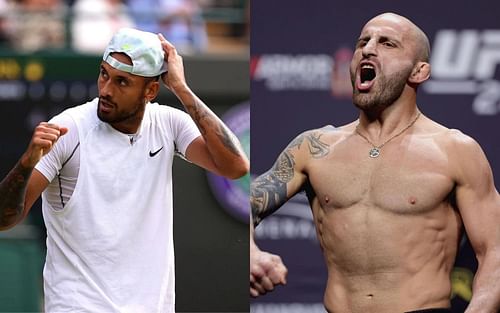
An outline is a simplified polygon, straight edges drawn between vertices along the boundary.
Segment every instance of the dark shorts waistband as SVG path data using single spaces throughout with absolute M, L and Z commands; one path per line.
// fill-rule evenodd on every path
M 429 309 L 425 309 L 412 311 L 406 312 L 404 313 L 450 313 L 452 312 L 450 308 L 433 308 Z

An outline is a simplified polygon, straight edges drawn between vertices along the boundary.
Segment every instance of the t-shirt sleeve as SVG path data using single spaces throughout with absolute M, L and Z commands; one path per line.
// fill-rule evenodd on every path
M 66 115 L 64 112 L 52 118 L 49 122 L 61 126 L 67 127 L 68 131 L 65 135 L 61 136 L 56 142 L 52 149 L 39 161 L 35 168 L 50 182 L 57 176 L 65 161 L 69 159 L 75 147 L 79 143 L 78 131 L 74 121 L 67 113 Z
M 174 140 L 176 145 L 176 149 L 180 154 L 184 156 L 187 149 L 191 142 L 198 137 L 202 135 L 192 119 L 188 114 L 182 111 L 178 110 L 173 110 L 171 117 L 171 127 L 174 134 Z

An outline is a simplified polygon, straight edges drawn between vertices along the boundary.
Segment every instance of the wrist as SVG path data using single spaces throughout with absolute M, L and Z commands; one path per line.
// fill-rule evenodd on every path
M 256 252 L 260 251 L 260 249 L 256 244 L 254 239 L 252 235 L 250 238 L 250 252 Z
M 188 86 L 186 85 L 188 84 L 180 84 L 177 86 L 173 86 L 171 90 L 181 101 L 183 96 L 190 95 L 192 94 L 192 92 Z
M 25 153 L 22 156 L 18 163 L 22 168 L 23 170 L 27 170 L 29 171 L 33 170 L 37 163 L 37 161 L 33 161 L 31 157 Z

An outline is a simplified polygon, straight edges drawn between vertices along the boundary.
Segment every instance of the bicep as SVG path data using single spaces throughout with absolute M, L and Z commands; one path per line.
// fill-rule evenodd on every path
M 306 179 L 306 175 L 301 170 L 302 166 L 301 161 L 297 159 L 290 149 L 286 149 L 279 156 L 272 168 L 258 177 L 252 182 L 250 199 L 254 224 L 258 224 L 263 218 L 277 210 L 283 204 L 300 190 Z
M 500 225 L 500 197 L 497 191 L 493 190 L 483 195 L 471 187 L 457 187 L 457 204 L 468 236 L 477 255 L 483 255 L 487 249 L 494 246 L 500 250 L 500 228 L 497 226 Z
M 467 149 L 462 151 L 459 171 L 460 175 L 456 188 L 457 205 L 461 215 L 467 234 L 476 253 L 479 258 L 483 256 L 487 249 L 493 248 L 500 249 L 500 214 L 500 196 L 496 190 L 491 169 L 486 157 L 478 144 L 474 141 L 469 143 Z
M 207 170 L 220 175 L 214 162 L 210 155 L 207 147 L 205 141 L 201 135 L 192 141 L 188 146 L 184 155 L 186 159 L 195 164 Z

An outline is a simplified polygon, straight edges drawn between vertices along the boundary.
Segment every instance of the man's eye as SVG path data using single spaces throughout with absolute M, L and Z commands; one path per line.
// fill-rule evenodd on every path
M 366 45 L 367 41 L 363 40 L 358 42 L 358 47 L 364 47 Z

